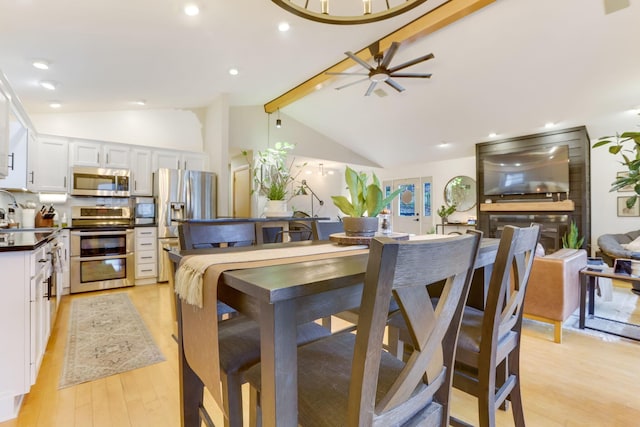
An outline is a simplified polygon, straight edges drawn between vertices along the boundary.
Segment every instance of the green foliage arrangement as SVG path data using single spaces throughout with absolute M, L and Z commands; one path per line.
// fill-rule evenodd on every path
M 628 171 L 626 176 L 618 176 L 611 185 L 610 192 L 616 191 L 624 187 L 629 186 L 633 187 L 635 194 L 627 199 L 626 204 L 628 208 L 632 208 L 635 204 L 640 194 L 640 132 L 625 132 L 614 136 L 608 136 L 600 138 L 593 146 L 593 148 L 604 146 L 608 146 L 608 151 L 613 155 L 621 155 L 623 160 L 619 162 L 626 167 Z M 624 148 L 626 142 L 632 142 L 631 148 Z
M 581 249 L 584 241 L 584 237 L 580 237 L 577 225 L 573 220 L 570 225 L 569 231 L 563 235 L 562 240 L 563 248 L 570 248 L 577 249 Z
M 446 207 L 444 205 L 440 205 L 442 206 L 437 210 L 438 217 L 439 216 L 444 219 L 445 218 L 454 213 L 456 209 L 456 205 L 454 205 Z
M 286 200 L 290 184 L 294 182 L 302 170 L 306 163 L 298 166 L 299 170 L 293 171 L 295 158 L 287 164 L 288 155 L 295 145 L 287 142 L 276 142 L 273 148 L 269 147 L 264 151 L 258 151 L 253 172 L 254 191 L 270 200 Z M 248 152 L 243 150 L 243 155 L 248 159 Z
M 331 196 L 334 204 L 337 207 L 346 215 L 353 217 L 362 217 L 366 216 L 373 217 L 377 216 L 402 190 L 398 189 L 385 198 L 381 187 L 380 182 L 374 172 L 372 175 L 372 183 L 368 185 L 369 177 L 365 172 L 358 172 L 347 166 L 345 172 L 345 179 L 350 195 L 351 201 L 344 196 Z

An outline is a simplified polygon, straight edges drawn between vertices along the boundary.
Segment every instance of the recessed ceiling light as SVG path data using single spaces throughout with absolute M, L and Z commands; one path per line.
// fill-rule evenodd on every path
M 49 106 L 52 108 L 57 109 L 61 107 L 61 103 L 56 101 L 53 101 L 49 103 Z
M 493 138 L 497 136 L 497 133 L 493 132 L 488 135 L 490 138 Z
M 146 101 L 144 100 L 141 100 L 133 102 L 137 105 L 142 106 L 146 105 Z
M 546 122 L 548 123 L 545 123 L 544 127 L 548 129 L 551 128 L 555 127 L 555 123 L 551 122 Z
M 239 74 L 239 70 L 236 68 L 230 68 L 228 72 L 229 72 L 229 74 L 234 76 Z
M 438 147 L 443 148 L 448 147 L 449 145 L 449 143 L 445 142 L 440 142 L 442 143 L 438 144 Z
M 196 16 L 198 15 L 200 11 L 198 6 L 195 4 L 186 4 L 184 8 L 184 13 L 188 16 Z
M 48 70 L 49 68 L 49 62 L 44 60 L 36 60 L 32 62 L 33 67 L 43 70 Z
M 42 81 L 39 83 L 41 87 L 42 87 L 49 90 L 55 90 L 57 86 L 57 84 L 53 82 L 49 81 Z
M 289 31 L 290 27 L 290 24 L 287 22 L 281 22 L 278 26 L 278 30 L 281 32 L 285 32 Z

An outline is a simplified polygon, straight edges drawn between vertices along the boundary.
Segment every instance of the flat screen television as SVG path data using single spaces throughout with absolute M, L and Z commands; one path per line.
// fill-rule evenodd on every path
M 490 155 L 485 156 L 483 160 L 483 186 L 485 195 L 508 195 L 569 192 L 569 148 L 565 145 L 557 145 L 555 146 L 547 146 L 525 151 Z

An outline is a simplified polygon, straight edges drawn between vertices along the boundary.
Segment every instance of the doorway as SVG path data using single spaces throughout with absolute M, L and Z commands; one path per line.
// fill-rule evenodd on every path
M 432 208 L 431 204 L 432 200 L 431 196 L 432 192 L 432 177 L 423 177 L 421 178 L 412 178 L 393 180 L 393 188 L 403 190 L 398 197 L 394 200 L 392 208 L 392 227 L 394 232 L 400 232 L 414 234 L 424 234 L 432 232 L 433 226 Z
M 248 165 L 238 168 L 233 171 L 233 200 L 232 204 L 233 208 L 233 218 L 247 218 L 251 217 L 251 180 L 250 169 Z

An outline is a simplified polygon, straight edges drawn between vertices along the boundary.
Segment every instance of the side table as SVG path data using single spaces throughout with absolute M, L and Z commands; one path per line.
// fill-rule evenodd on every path
M 602 318 L 595 316 L 595 290 L 597 282 L 599 278 L 606 278 L 633 283 L 640 283 L 640 277 L 634 277 L 628 274 L 614 273 L 613 269 L 609 267 L 600 268 L 586 267 L 580 271 L 580 287 L 579 328 L 583 329 L 587 328 L 631 339 L 640 341 L 640 328 L 638 325 L 626 323 L 618 320 Z M 593 325 L 586 326 L 587 310 L 590 319 L 597 318 L 599 321 L 597 327 Z M 587 293 L 589 297 L 587 306 Z

